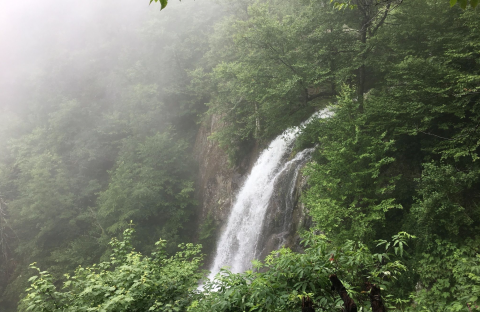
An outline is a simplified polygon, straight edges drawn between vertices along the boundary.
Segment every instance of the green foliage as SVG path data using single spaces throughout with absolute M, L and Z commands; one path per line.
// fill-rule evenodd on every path
M 214 218 L 210 212 L 205 218 L 203 223 L 199 226 L 198 235 L 198 241 L 204 246 L 205 250 L 212 251 L 215 246 L 215 241 L 217 237 L 218 231 L 218 226 Z
M 316 235 L 310 232 L 303 241 L 306 246 L 305 253 L 295 253 L 286 248 L 275 251 L 265 259 L 264 263 L 254 261 L 255 270 L 237 274 L 224 270 L 212 281 L 207 281 L 204 286 L 204 291 L 197 300 L 193 302 L 188 311 L 301 311 L 301 296 L 308 295 L 313 299 L 317 311 L 330 311 L 340 308 L 342 304 L 337 294 L 331 290 L 330 274 L 336 274 L 341 278 L 344 285 L 359 307 L 369 309 L 370 302 L 364 289 L 364 282 L 377 283 L 382 289 L 382 294 L 388 304 L 394 301 L 388 294 L 388 288 L 392 280 L 401 274 L 406 268 L 397 258 L 402 252 L 407 240 L 413 237 L 405 233 L 398 233 L 390 242 L 382 241 L 377 244 L 380 253 L 372 253 L 368 247 L 361 242 L 347 241 L 340 245 L 335 245 L 323 235 Z
M 478 184 L 478 171 L 459 171 L 454 167 L 450 165 L 437 165 L 433 163 L 425 163 L 422 176 L 419 180 L 418 191 L 419 198 L 412 209 L 412 213 L 416 216 L 421 227 L 427 238 L 433 233 L 443 237 L 462 236 L 460 237 L 470 236 L 477 232 L 478 228 L 474 223 L 474 220 L 478 220 L 480 212 L 477 208 L 476 204 L 469 203 L 466 197 L 473 185 Z
M 122 241 L 114 239 L 109 243 L 112 249 L 109 261 L 105 261 L 88 267 L 78 267 L 73 275 L 65 274 L 62 287 L 55 286 L 53 276 L 46 271 L 41 271 L 35 263 L 30 266 L 39 273 L 30 278 L 31 287 L 27 289 L 27 296 L 22 300 L 20 311 L 152 311 L 183 311 L 190 303 L 192 290 L 196 288 L 197 282 L 203 275 L 199 270 L 202 259 L 199 245 L 195 246 L 191 244 L 180 245 L 180 251 L 173 256 L 167 256 L 165 249 L 166 241 L 160 240 L 156 243 L 154 252 L 148 257 L 134 250 L 131 244 L 133 229 L 124 230 Z
M 330 1 L 336 9 L 341 10 L 346 9 L 344 8 L 356 9 L 357 7 L 357 5 L 353 2 L 350 0 L 344 1 L 340 1 L 330 0 Z
M 141 141 L 136 138 L 132 138 L 124 142 L 123 152 L 119 156 L 115 169 L 111 171 L 111 180 L 107 189 L 99 194 L 97 218 L 105 229 L 107 235 L 117 234 L 125 228 L 129 220 L 133 220 L 136 224 L 141 225 L 141 240 L 146 241 L 155 233 L 169 239 L 173 245 L 177 245 L 181 229 L 188 223 L 190 210 L 195 203 L 192 197 L 193 189 L 192 168 L 187 151 L 188 144 L 184 140 L 178 139 L 170 132 L 156 134 Z
M 332 2 L 335 8 L 339 9 L 340 10 L 347 8 L 353 9 L 357 8 L 356 0 L 344 0 L 340 1 L 332 0 L 329 2 Z M 474 9 L 475 9 L 479 2 L 478 0 L 450 0 L 450 6 L 452 7 L 456 5 L 458 3 L 461 8 L 465 10 L 469 6 Z M 403 1 L 395 0 L 376 0 L 376 4 L 379 5 L 383 4 L 384 5 L 391 3 L 400 3 Z
M 318 99 L 336 94 L 335 85 L 346 76 L 352 77 L 351 71 L 357 64 L 351 57 L 357 49 L 353 34 L 343 31 L 344 24 L 353 16 L 342 16 L 326 5 L 328 1 L 310 1 L 302 3 L 296 3 L 281 1 L 257 1 L 249 5 L 246 12 L 238 11 L 237 15 L 226 18 L 217 28 L 211 40 L 211 51 L 205 55 L 209 65 L 213 64 L 211 68 L 205 67 L 192 72 L 194 90 L 210 94 L 209 113 L 221 116 L 224 125 L 212 135 L 229 154 L 236 161 L 236 154 L 243 149 L 243 143 L 255 139 L 261 141 L 269 140 L 290 126 L 294 126 L 307 119 L 321 104 Z M 338 50 L 346 50 L 339 57 Z
M 51 61 L 30 83 L 18 114 L 2 110 L 0 117 L 0 193 L 2 200 L 1 230 L 8 229 L 8 240 L 0 234 L 2 250 L 8 246 L 8 257 L 0 257 L 2 307 L 14 303 L 26 280 L 26 264 L 36 261 L 49 272 L 40 271 L 26 300 L 36 311 L 58 309 L 98 309 L 97 302 L 106 310 L 141 309 L 142 304 L 163 311 L 184 309 L 191 303 L 198 265 L 183 269 L 188 261 L 162 256 L 143 257 L 127 244 L 116 241 L 110 246 L 116 256 L 102 266 L 88 267 L 106 253 L 106 238 L 120 233 L 131 219 L 136 223 L 140 251 L 152 251 L 153 237 L 167 238 L 170 245 L 160 244 L 162 252 L 172 253 L 177 243 L 189 239 L 189 218 L 194 207 L 190 142 L 194 136 L 199 115 L 206 112 L 221 120 L 212 137 L 229 153 L 233 164 L 252 148 L 307 118 L 330 98 L 332 117 L 309 124 L 298 141 L 297 149 L 316 146 L 313 162 L 304 169 L 310 183 L 302 198 L 318 229 L 326 233 L 331 241 L 311 236 L 304 255 L 283 249 L 273 254 L 255 270 L 239 274 L 223 273 L 189 306 L 191 311 L 237 311 L 241 310 L 290 311 L 299 308 L 299 296 L 310 294 L 320 309 L 331 310 L 339 306 L 338 298 L 328 290 L 328 273 L 337 272 L 356 301 L 368 309 L 368 301 L 360 286 L 367 279 L 387 287 L 389 303 L 403 310 L 457 311 L 478 309 L 479 275 L 478 238 L 480 211 L 479 151 L 480 21 L 474 0 L 449 1 L 437 0 L 401 1 L 296 1 L 229 2 L 230 15 L 217 24 L 212 35 L 208 35 L 221 13 L 211 14 L 199 5 L 180 8 L 181 14 L 147 18 L 145 24 L 122 28 L 98 44 L 92 41 L 71 52 L 52 46 Z M 405 229 L 419 238 L 409 248 L 409 272 L 389 281 L 384 280 L 406 268 L 394 259 L 406 251 L 406 233 L 394 234 Z M 62 273 L 80 265 L 75 278 L 68 278 L 65 290 L 57 289 Z M 207 221 L 201 228 L 200 238 L 207 243 L 213 236 L 213 224 Z M 174 276 L 186 276 L 191 275 L 184 288 Z M 160 3 L 162 10 L 168 3 L 162 0 L 151 0 Z M 168 271 L 158 268 L 153 265 L 161 262 Z M 175 296 L 167 286 L 176 285 Z
M 154 0 L 150 0 L 150 4 L 154 1 L 157 3 L 158 2 L 160 2 L 161 6 L 161 10 L 162 10 L 167 6 L 168 2 L 167 0 Z
M 320 230 L 325 230 L 334 241 L 364 237 L 371 248 L 374 239 L 381 239 L 403 228 L 418 237 L 409 264 L 415 271 L 400 278 L 393 288 L 404 298 L 409 291 L 411 302 L 398 300 L 398 308 L 415 311 L 457 311 L 476 308 L 477 274 L 477 241 L 479 210 L 478 152 L 479 96 L 478 14 L 472 10 L 449 9 L 448 4 L 432 1 L 404 2 L 370 41 L 375 50 L 374 58 L 366 57 L 366 65 L 376 74 L 371 78 L 369 92 L 363 95 L 363 105 L 347 90 L 332 107 L 333 117 L 313 123 L 307 127 L 307 137 L 316 132 L 318 148 L 313 161 L 304 172 L 309 175 L 310 188 L 304 195 L 304 200 Z
M 459 4 L 461 8 L 465 10 L 468 7 L 466 6 L 470 6 L 475 9 L 479 2 L 478 0 L 450 0 L 450 6 L 454 7 L 453 6 L 458 3 Z
M 329 234 L 334 234 L 335 238 L 341 241 L 346 238 L 363 239 L 372 239 L 376 237 L 374 232 L 376 228 L 381 228 L 385 223 L 385 216 L 390 210 L 402 208 L 392 195 L 396 182 L 400 177 L 395 172 L 383 174 L 395 159 L 391 156 L 395 150 L 394 141 L 389 139 L 386 132 L 377 131 L 368 127 L 364 114 L 359 113 L 358 103 L 352 100 L 350 92 L 346 90 L 336 105 L 331 107 L 333 116 L 327 119 L 319 119 L 314 121 L 317 132 L 322 134 L 318 139 L 321 144 L 314 162 L 306 167 L 305 174 L 310 176 L 309 182 L 311 186 L 304 196 L 304 201 L 311 210 L 311 214 L 318 227 Z
M 214 22 L 224 13 L 222 9 L 213 10 L 193 1 L 178 8 L 169 5 L 168 16 L 155 11 L 140 18 L 133 9 L 139 4 L 129 2 L 114 8 L 96 4 L 90 21 L 74 28 L 82 34 L 82 44 L 71 44 L 70 38 L 78 37 L 69 26 L 51 30 L 52 42 L 39 44 L 48 47 L 48 53 L 29 52 L 29 62 L 22 64 L 24 75 L 19 74 L 17 87 L 23 96 L 14 97 L 0 108 L 0 195 L 8 209 L 5 219 L 1 219 L 0 225 L 8 224 L 8 242 L 0 247 L 8 246 L 8 257 L 0 256 L 0 310 L 14 311 L 21 292 L 25 289 L 28 264 L 34 262 L 50 273 L 56 284 L 63 274 L 80 265 L 86 266 L 108 256 L 108 242 L 111 236 L 120 235 L 132 218 L 137 225 L 138 248 L 143 252 L 151 251 L 156 236 L 168 239 L 167 252 L 174 252 L 178 243 L 191 240 L 194 236 L 190 217 L 195 206 L 192 199 L 195 168 L 191 166 L 190 148 L 198 126 L 198 115 L 205 110 L 205 100 L 188 90 L 190 79 L 185 71 L 195 68 L 208 47 L 207 35 Z M 45 30 L 39 25 L 38 33 Z
M 416 305 L 420 311 L 465 311 L 466 307 L 473 311 L 478 311 L 478 298 L 480 294 L 480 260 L 478 252 L 479 244 L 478 238 L 467 240 L 464 245 L 457 244 L 438 238 L 432 237 L 428 248 L 422 252 L 418 265 L 415 269 L 419 276 L 420 280 L 415 298 Z

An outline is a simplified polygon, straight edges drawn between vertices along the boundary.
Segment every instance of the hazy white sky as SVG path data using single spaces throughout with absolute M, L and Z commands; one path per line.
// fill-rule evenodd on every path
M 17 98 L 18 93 L 28 92 L 28 90 L 22 90 L 22 80 L 28 79 L 28 75 L 34 75 L 36 69 L 42 68 L 44 60 L 50 56 L 52 49 L 73 51 L 85 44 L 92 41 L 97 42 L 102 38 L 106 38 L 111 30 L 121 27 L 134 27 L 139 23 L 148 11 L 158 11 L 159 7 L 149 6 L 148 0 L 86 0 L 76 1 L 54 0 L 0 0 L 0 107 Z M 166 10 L 160 12 L 165 15 Z
M 150 17 L 165 19 L 166 32 L 174 31 L 179 28 L 186 26 L 189 22 L 187 6 L 203 6 L 209 10 L 216 11 L 209 0 L 198 0 L 170 1 L 168 7 L 161 11 L 158 3 L 149 4 L 149 0 L 79 0 L 75 1 L 65 0 L 0 0 L 0 108 L 8 109 L 18 107 L 17 103 L 26 103 L 25 98 L 30 93 L 28 81 L 36 77 L 42 77 L 41 73 L 48 71 L 57 58 L 60 63 L 66 60 L 74 67 L 69 68 L 74 76 L 75 70 L 82 66 L 82 56 L 84 61 L 89 62 L 88 55 L 81 53 L 91 50 L 102 51 L 102 46 L 115 36 L 117 41 L 124 45 L 134 45 L 137 34 L 144 22 L 148 21 Z M 94 47 L 99 49 L 89 49 Z

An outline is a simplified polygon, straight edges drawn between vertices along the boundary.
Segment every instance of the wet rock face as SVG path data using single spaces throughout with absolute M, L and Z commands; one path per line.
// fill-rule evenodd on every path
M 270 201 L 267 210 L 266 217 L 262 226 L 262 232 L 255 258 L 259 259 L 263 259 L 272 251 L 284 246 L 296 251 L 300 251 L 300 238 L 297 233 L 301 229 L 308 229 L 311 221 L 306 213 L 304 205 L 301 203 L 300 198 L 302 191 L 307 185 L 307 178 L 302 175 L 301 171 L 308 161 L 308 157 L 292 164 L 292 166 L 278 177 L 275 186 L 275 192 Z
M 239 166 L 233 167 L 229 163 L 227 154 L 221 149 L 216 141 L 207 138 L 223 125 L 218 115 L 211 115 L 203 122 L 198 131 L 194 147 L 194 156 L 198 165 L 198 174 L 195 187 L 195 198 L 198 202 L 197 210 L 195 214 L 196 224 L 197 242 L 204 244 L 204 251 L 207 256 L 205 260 L 205 268 L 207 268 L 215 255 L 214 249 L 220 234 L 224 229 L 227 223 L 235 197 L 239 189 L 243 184 L 257 155 L 257 150 L 255 149 L 250 152 L 248 156 L 243 159 Z M 210 228 L 212 237 L 205 241 L 201 239 L 202 225 L 207 224 Z
M 194 148 L 194 154 L 199 166 L 199 172 L 196 185 L 196 197 L 199 203 L 199 207 L 197 217 L 201 223 L 210 214 L 217 223 L 227 220 L 234 195 L 242 180 L 242 176 L 237 172 L 236 168 L 231 168 L 228 162 L 228 158 L 216 142 L 207 139 L 213 132 L 221 126 L 218 116 L 210 116 L 210 118 L 203 123 L 198 131 Z
M 195 197 L 199 203 L 197 214 L 197 218 L 200 225 L 208 216 L 213 218 L 220 232 L 222 226 L 228 219 L 235 195 L 243 183 L 247 174 L 250 170 L 257 152 L 254 150 L 241 162 L 239 166 L 233 167 L 229 164 L 228 157 L 215 141 L 208 139 L 208 137 L 223 125 L 218 115 L 211 115 L 202 124 L 197 134 L 194 149 L 194 155 L 198 164 L 199 171 L 196 183 L 196 192 Z
M 307 230 L 311 227 L 312 223 L 312 218 L 308 215 L 308 211 L 304 204 L 301 202 L 300 198 L 302 194 L 308 187 L 308 176 L 304 176 L 300 170 L 299 176 L 298 174 L 296 181 L 294 197 L 296 201 L 296 203 L 292 212 L 292 228 L 290 237 L 286 244 L 286 246 L 297 252 L 301 252 L 303 249 L 300 243 L 301 241 L 300 237 L 298 233 L 301 229 Z

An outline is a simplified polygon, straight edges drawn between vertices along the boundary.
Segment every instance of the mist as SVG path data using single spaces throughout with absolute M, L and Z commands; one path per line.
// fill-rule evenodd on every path
M 197 116 L 205 110 L 205 101 L 189 91 L 190 73 L 198 65 L 209 46 L 207 38 L 223 13 L 219 6 L 207 1 L 174 1 L 161 11 L 158 4 L 134 0 L 106 1 L 93 0 L 70 2 L 58 0 L 1 1 L 0 6 L 0 201 L 0 310 L 14 311 L 27 280 L 28 264 L 36 261 L 46 268 L 71 268 L 101 260 L 111 238 L 120 235 L 131 219 L 138 223 L 139 250 L 147 251 L 159 237 L 168 239 L 168 252 L 173 252 L 180 242 L 190 241 L 194 231 L 179 231 L 184 225 L 192 222 L 194 169 L 190 149 L 197 125 Z M 118 196 L 118 186 L 126 197 Z
M 348 306 L 384 311 L 383 302 L 403 311 L 474 309 L 480 293 L 479 223 L 480 213 L 480 16 L 476 1 L 418 0 L 328 0 L 298 1 L 266 0 L 208 0 L 172 0 L 164 10 L 148 0 L 89 0 L 72 2 L 63 0 L 0 0 L 0 269 L 0 312 L 105 310 L 112 311 L 242 311 L 249 307 L 265 311 L 337 310 L 348 287 Z M 231 266 L 234 272 L 212 276 L 224 266 Z M 213 274 L 207 282 L 209 263 Z
M 32 85 L 35 80 L 40 80 L 54 84 L 62 80 L 71 84 L 70 88 L 80 87 L 81 80 L 90 75 L 88 71 L 89 66 L 94 66 L 89 70 L 96 71 L 101 70 L 107 72 L 113 70 L 120 60 L 122 54 L 127 50 L 141 49 L 142 44 L 155 44 L 159 50 L 172 43 L 172 38 L 186 28 L 191 27 L 192 19 L 187 16 L 193 13 L 192 6 L 204 11 L 211 11 L 213 16 L 218 8 L 205 1 L 185 1 L 181 3 L 174 1 L 168 5 L 168 8 L 160 12 L 159 5 L 131 0 L 83 1 L 68 2 L 57 0 L 37 1 L 28 0 L 24 1 L 1 1 L 0 6 L 0 77 L 0 107 L 16 111 L 26 109 L 28 98 L 35 90 L 36 86 Z M 151 27 L 146 29 L 155 22 L 159 28 Z

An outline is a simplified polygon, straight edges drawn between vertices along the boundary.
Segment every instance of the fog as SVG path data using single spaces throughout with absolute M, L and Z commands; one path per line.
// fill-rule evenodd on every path
M 184 185 L 192 185 L 193 173 L 187 148 L 195 134 L 199 113 L 205 110 L 205 100 L 188 91 L 191 79 L 188 73 L 198 67 L 209 48 L 208 35 L 212 33 L 214 24 L 223 14 L 219 7 L 206 0 L 172 1 L 162 12 L 158 3 L 149 4 L 149 0 L 88 0 L 76 1 L 54 0 L 0 0 L 0 199 L 3 204 L 0 214 L 0 311 L 15 311 L 21 291 L 27 283 L 28 264 L 37 261 L 45 267 L 59 267 L 58 271 L 98 261 L 106 249 L 106 244 L 126 223 L 118 212 L 118 203 L 114 204 L 114 213 L 97 197 L 114 187 L 115 171 L 122 166 L 124 156 L 131 169 L 142 162 L 146 173 L 156 172 L 149 176 L 120 179 L 121 183 L 141 179 L 156 191 L 148 204 L 138 204 L 138 199 L 129 204 L 121 200 L 129 220 L 138 220 L 142 246 L 150 246 L 160 236 L 170 238 L 172 246 L 185 241 L 191 233 L 179 232 L 181 224 L 177 222 L 174 228 L 166 229 L 169 214 L 161 204 L 170 194 L 162 193 L 164 181 L 169 181 L 168 189 L 176 188 L 175 192 L 183 192 Z M 185 203 L 174 201 L 170 205 L 180 204 L 173 211 L 192 210 L 189 196 Z M 150 149 L 143 159 L 136 158 L 145 143 Z M 143 205 L 154 211 L 155 217 L 142 210 L 133 210 Z M 125 186 L 125 194 L 135 189 L 138 184 Z
M 142 27 L 149 23 L 160 23 L 165 32 L 174 32 L 183 27 L 189 27 L 189 14 L 193 12 L 190 7 L 196 6 L 206 10 L 211 6 L 205 1 L 186 1 L 182 2 L 172 1 L 165 10 L 160 11 L 160 4 L 149 5 L 148 1 L 128 0 L 93 0 L 77 1 L 45 0 L 40 1 L 30 0 L 17 1 L 3 0 L 0 5 L 0 107 L 17 111 L 25 107 L 26 97 L 32 94 L 32 81 L 46 75 L 52 80 L 58 79 L 79 82 L 81 75 L 89 75 L 85 71 L 91 62 L 96 62 L 95 67 L 99 70 L 111 70 L 117 61 L 123 48 L 141 44 L 139 40 L 145 40 L 145 31 L 142 35 Z M 52 76 L 52 66 L 62 66 L 61 71 Z M 157 33 L 149 35 L 156 36 L 156 44 L 163 44 Z

